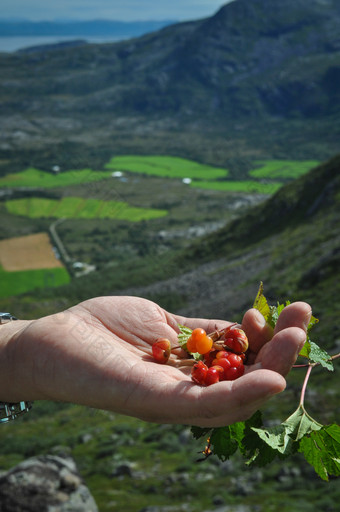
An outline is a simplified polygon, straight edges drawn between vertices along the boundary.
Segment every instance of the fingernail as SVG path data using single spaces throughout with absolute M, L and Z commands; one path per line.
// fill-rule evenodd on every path
M 304 329 L 307 331 L 308 327 L 312 314 L 312 310 L 310 310 L 306 316 L 303 322 Z
M 261 328 L 262 328 L 266 325 L 266 321 L 263 315 L 257 310 L 255 312 L 255 317 L 256 321 Z

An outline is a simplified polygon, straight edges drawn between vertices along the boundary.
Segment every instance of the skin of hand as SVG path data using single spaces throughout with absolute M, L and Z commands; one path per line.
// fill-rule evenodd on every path
M 190 328 L 201 327 L 208 332 L 228 326 L 230 322 L 215 320 L 186 318 L 171 314 L 149 300 L 137 297 L 109 297 L 90 299 L 60 313 L 30 321 L 15 321 L 0 327 L 0 400 L 11 402 L 26 400 L 46 400 L 70 402 L 133 416 L 148 422 L 185 424 L 212 427 L 223 426 L 247 419 L 271 397 L 285 389 L 286 383 L 284 376 L 289 372 L 306 339 L 306 330 L 311 314 L 311 306 L 302 302 L 296 302 L 286 307 L 281 314 L 274 332 L 266 323 L 262 315 L 255 309 L 248 310 L 243 317 L 242 326 L 249 339 L 249 364 L 244 375 L 235 381 L 224 381 L 204 388 L 191 381 L 190 370 L 183 371 L 175 367 L 154 362 L 151 353 L 151 345 L 159 336 L 168 338 L 173 346 L 177 345 L 178 323 Z M 183 356 L 179 348 L 179 357 Z

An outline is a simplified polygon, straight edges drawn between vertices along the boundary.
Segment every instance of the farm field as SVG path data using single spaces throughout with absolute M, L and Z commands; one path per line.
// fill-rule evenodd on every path
M 4 297 L 13 295 L 17 295 L 36 288 L 47 287 L 52 287 L 68 283 L 70 280 L 69 274 L 60 261 L 56 257 L 52 249 L 47 233 L 38 233 L 31 235 L 7 239 L 0 241 L 0 297 Z
M 202 164 L 182 158 L 166 156 L 118 156 L 114 157 L 106 164 L 106 168 L 119 171 L 124 171 L 147 174 L 156 176 L 172 178 L 210 179 L 213 180 L 221 178 L 226 178 L 228 175 L 228 170 Z
M 33 270 L 15 271 L 11 272 L 5 271 L 0 265 L 0 297 L 3 298 L 11 296 L 15 296 L 39 288 L 54 287 L 65 284 L 70 283 L 70 277 L 67 271 L 64 267 L 60 268 L 42 269 Z
M 273 160 L 268 160 L 270 161 L 256 162 L 260 167 L 249 172 L 248 174 L 254 178 L 285 179 L 295 179 L 302 175 L 306 173 L 314 167 L 316 167 L 320 162 L 314 160 L 306 161 Z
M 7 175 L 1 178 L 0 179 L 0 187 L 21 187 L 44 188 L 48 188 L 65 187 L 110 178 L 112 174 L 110 171 L 93 171 L 92 169 L 74 170 L 69 170 L 58 174 L 54 174 L 30 167 L 22 172 Z
M 214 190 L 268 194 L 272 194 L 282 186 L 281 180 L 294 179 L 309 171 L 313 167 L 319 163 L 313 160 L 304 161 L 288 160 L 271 160 L 254 162 L 254 168 L 248 171 L 248 175 L 251 179 L 240 180 L 230 179 L 228 169 L 203 164 L 187 159 L 170 156 L 159 156 L 155 155 L 143 156 L 122 155 L 113 157 L 105 166 L 105 170 L 84 169 L 80 170 L 70 170 L 54 174 L 31 167 L 19 173 L 6 175 L 0 179 L 0 187 L 9 187 L 14 188 L 27 187 L 48 189 L 49 188 L 66 187 L 108 179 L 113 179 L 115 172 L 124 172 L 148 175 L 171 179 L 183 179 L 188 178 L 193 180 L 190 186 Z M 270 183 L 262 183 L 263 179 L 272 181 Z
M 57 259 L 52 249 L 47 233 L 39 233 L 31 235 L 6 239 L 0 241 L 0 262 L 5 271 L 31 270 L 45 268 L 59 268 L 63 266 L 59 259 Z
M 38 222 L 42 231 L 47 231 L 51 219 L 64 219 L 68 222 L 58 225 L 58 234 L 74 261 L 80 260 L 98 268 L 129 259 L 181 248 L 188 244 L 194 227 L 205 230 L 215 229 L 222 222 L 227 222 L 242 209 L 268 195 L 274 194 L 287 180 L 291 180 L 306 172 L 318 162 L 310 160 L 306 161 L 278 160 L 254 161 L 252 170 L 242 170 L 241 179 L 235 179 L 235 173 L 225 168 L 201 164 L 195 161 L 179 157 L 150 155 L 144 156 L 123 155 L 113 157 L 100 171 L 87 168 L 53 173 L 31 167 L 19 173 L 9 174 L 0 179 L 0 188 L 23 189 L 49 189 L 39 197 L 20 191 L 20 196 L 0 202 L 1 212 L 13 226 L 22 226 L 23 233 L 34 232 Z M 38 259 L 42 252 L 28 259 L 28 245 L 15 252 L 26 255 L 26 264 L 35 260 L 35 267 L 18 264 L 11 269 L 0 259 L 1 297 L 15 295 L 39 287 L 57 286 L 70 280 L 69 274 L 59 261 L 50 263 Z M 7 233 L 6 238 L 16 236 L 17 231 Z M 10 256 L 7 260 L 15 266 L 15 258 Z M 186 184 L 181 183 L 185 178 L 190 178 Z M 244 205 L 236 212 L 237 205 Z M 4 254 L 3 245 L 0 251 Z
M 275 193 L 283 184 L 279 182 L 264 183 L 253 180 L 235 181 L 215 181 L 211 182 L 205 181 L 194 181 L 190 183 L 191 187 L 230 192 L 242 192 L 251 194 L 255 193 L 260 194 L 270 195 Z
M 124 202 L 114 201 L 103 201 L 95 199 L 85 199 L 78 197 L 65 197 L 60 200 L 30 197 L 21 199 L 12 200 L 5 203 L 8 212 L 14 215 L 22 215 L 34 219 L 47 217 L 48 218 L 65 218 L 86 219 L 105 218 L 121 220 L 126 220 L 132 222 L 137 222 L 165 216 L 168 211 L 158 209 L 133 207 Z

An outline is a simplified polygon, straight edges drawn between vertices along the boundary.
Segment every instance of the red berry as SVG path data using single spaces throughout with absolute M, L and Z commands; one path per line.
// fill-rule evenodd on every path
M 154 359 L 158 362 L 163 364 L 167 362 L 170 356 L 171 352 L 171 343 L 168 339 L 164 338 L 159 338 L 152 346 L 152 351 Z
M 227 358 L 230 364 L 230 366 L 235 367 L 239 367 L 243 362 L 242 358 L 237 354 L 231 353 Z
M 231 364 L 227 358 L 219 358 L 221 359 L 217 359 L 213 360 L 212 365 L 221 367 L 223 371 L 220 376 L 220 380 L 227 380 L 226 378 L 225 371 L 231 367 Z
M 230 380 L 235 380 L 243 375 L 244 371 L 244 366 L 243 364 L 237 367 L 232 367 L 232 366 L 224 371 L 225 380 L 232 381 Z
M 203 385 L 205 385 L 205 381 L 208 370 L 207 364 L 206 366 L 203 362 L 204 361 L 197 361 L 199 362 L 195 363 L 192 369 L 191 374 L 192 380 L 198 384 Z
M 228 358 L 231 353 L 232 355 L 232 352 L 223 350 L 219 350 L 216 354 L 216 358 L 219 359 L 224 358 Z
M 219 382 L 220 378 L 224 371 L 222 367 L 217 365 L 209 368 L 206 375 L 205 380 L 205 384 L 208 386 L 216 383 Z
M 225 346 L 231 350 L 236 353 L 245 353 L 248 348 L 248 339 L 244 331 L 240 328 L 234 327 L 230 327 L 232 328 L 226 330 L 223 336 L 223 342 Z

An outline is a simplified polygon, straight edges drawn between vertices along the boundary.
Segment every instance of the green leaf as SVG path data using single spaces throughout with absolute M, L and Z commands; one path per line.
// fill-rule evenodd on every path
M 192 331 L 190 328 L 189 328 L 180 324 L 178 324 L 179 330 L 180 331 L 178 335 L 178 342 L 183 349 L 191 335 Z
M 222 461 L 226 460 L 237 451 L 238 447 L 238 443 L 233 438 L 231 434 L 231 430 L 229 426 L 213 429 L 210 439 L 211 446 L 214 454 L 218 456 Z
M 273 449 L 278 451 L 281 455 L 288 456 L 298 449 L 298 443 L 305 435 L 322 428 L 322 425 L 315 421 L 312 417 L 307 414 L 302 405 L 301 404 L 294 413 L 282 423 L 273 427 L 265 428 L 252 428 L 264 442 L 268 444 Z
M 258 309 L 267 321 L 267 319 L 270 313 L 270 309 L 267 300 L 263 294 L 263 283 L 261 281 L 253 306 L 253 308 Z
M 309 358 L 310 348 L 310 342 L 307 338 L 307 340 L 304 345 L 299 354 L 299 356 L 307 358 Z
M 330 475 L 336 476 L 340 476 L 340 426 L 333 424 L 322 428 L 301 439 L 299 447 L 299 451 L 304 455 L 308 463 L 310 463 L 314 468 L 316 472 L 323 480 L 328 481 Z
M 211 430 L 211 428 L 204 428 L 196 426 L 192 426 L 191 428 L 191 432 L 192 434 L 195 439 L 199 439 L 204 436 L 207 437 L 209 433 Z
M 315 343 L 311 341 L 310 340 L 310 345 L 309 358 L 312 362 L 319 363 L 325 368 L 326 368 L 330 371 L 331 371 L 335 370 L 333 364 L 331 360 L 331 356 L 323 349 L 322 349 Z
M 290 455 L 293 451 L 293 444 L 294 442 L 290 435 L 291 432 L 289 427 L 283 423 L 266 429 L 264 428 L 259 429 L 253 428 L 260 438 L 273 449 L 284 455 Z
M 312 315 L 309 323 L 307 329 L 308 333 L 313 327 L 313 326 L 319 322 L 319 319 L 318 319 Z
M 317 363 L 321 365 L 330 371 L 334 371 L 334 366 L 330 356 L 325 350 L 321 348 L 314 342 L 308 339 L 304 345 L 304 346 L 298 355 L 303 357 L 308 358 L 311 363 Z
M 291 437 L 295 440 L 293 441 L 298 441 L 307 434 L 311 433 L 312 431 L 319 430 L 323 426 L 317 422 L 307 413 L 302 405 L 299 405 L 296 411 L 288 418 L 287 418 L 283 424 L 287 425 L 291 432 Z

